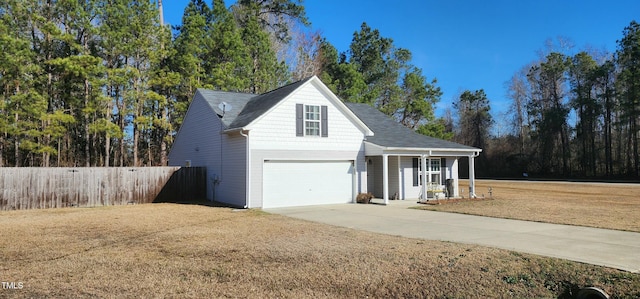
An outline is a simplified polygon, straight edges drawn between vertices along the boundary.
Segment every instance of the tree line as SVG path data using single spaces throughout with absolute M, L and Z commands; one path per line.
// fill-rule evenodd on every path
M 411 51 L 395 46 L 392 39 L 384 37 L 365 23 L 355 32 L 349 49 L 340 53 L 319 32 L 311 30 L 301 0 L 240 0 L 228 7 L 223 0 L 214 0 L 209 4 L 202 0 L 191 0 L 184 10 L 181 24 L 171 27 L 163 23 L 161 3 L 147 0 L 52 0 L 30 1 L 8 0 L 0 3 L 0 166 L 121 166 L 166 165 L 168 152 L 196 89 L 203 88 L 259 94 L 316 74 L 345 101 L 369 103 L 409 127 L 423 133 L 448 138 L 453 134 L 446 131 L 443 120 L 435 117 L 433 106 L 440 99 L 441 93 L 434 80 L 428 81 L 420 69 L 411 64 Z
M 506 85 L 511 104 L 507 122 L 512 126 L 510 132 L 501 136 L 492 135 L 488 129 L 494 122 L 489 112 L 490 104 L 483 91 L 465 91 L 456 103 L 458 122 L 455 139 L 460 142 L 485 149 L 476 169 L 481 176 L 503 176 L 516 177 L 528 174 L 546 177 L 608 178 L 621 177 L 638 177 L 640 173 L 640 157 L 638 137 L 640 117 L 640 25 L 633 20 L 622 32 L 622 38 L 617 41 L 617 48 L 614 53 L 592 50 L 583 50 L 573 53 L 569 41 L 561 40 L 555 44 L 551 43 L 547 50 L 540 52 L 540 59 L 525 66 L 510 79 Z
M 196 89 L 203 88 L 259 94 L 315 74 L 344 101 L 370 104 L 404 125 L 422 134 L 450 140 L 484 149 L 475 171 L 481 176 L 520 176 L 524 173 L 545 176 L 570 177 L 640 176 L 640 153 L 638 135 L 640 116 L 640 25 L 634 21 L 623 30 L 615 52 L 584 50 L 575 52 L 563 41 L 540 52 L 539 59 L 523 67 L 505 84 L 512 105 L 506 123 L 513 125 L 506 134 L 494 134 L 492 130 L 496 117 L 491 114 L 490 100 L 482 89 L 462 91 L 443 117 L 436 117 L 434 107 L 443 95 L 435 79 L 428 80 L 412 62 L 412 51 L 396 46 L 392 40 L 364 22 L 354 33 L 348 49 L 339 51 L 317 31 L 312 29 L 301 0 L 240 0 L 228 7 L 223 0 L 191 0 L 184 10 L 181 23 L 175 26 L 163 24 L 159 3 L 147 0 L 52 0 L 31 1 L 9 0 L 0 3 L 0 166 L 121 166 L 166 165 L 168 152 Z

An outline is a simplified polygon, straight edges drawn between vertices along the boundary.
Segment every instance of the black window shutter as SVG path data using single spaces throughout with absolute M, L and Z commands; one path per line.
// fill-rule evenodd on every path
M 296 104 L 296 136 L 304 136 L 304 121 L 303 117 L 304 109 L 303 104 Z
M 446 177 L 446 158 L 441 158 L 441 180 L 440 184 L 442 184 L 444 185 Z
M 419 184 L 419 180 L 418 167 L 419 159 L 417 158 L 413 158 L 413 186 L 418 186 Z
M 321 137 L 328 137 L 328 119 L 327 106 L 321 106 Z

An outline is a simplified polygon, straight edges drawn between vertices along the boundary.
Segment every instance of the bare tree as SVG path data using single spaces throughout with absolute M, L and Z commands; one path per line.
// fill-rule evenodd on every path
M 295 59 L 292 64 L 290 64 L 292 75 L 294 81 L 300 80 L 315 75 L 320 75 L 323 65 L 321 54 L 320 56 L 322 37 L 320 31 L 309 32 L 303 31 L 299 31 L 294 34 L 292 42 L 292 46 L 295 50 Z
M 529 126 L 530 120 L 527 111 L 527 106 L 531 100 L 530 96 L 531 90 L 527 80 L 527 73 L 531 66 L 531 65 L 524 67 L 517 73 L 512 76 L 510 80 L 506 83 L 508 91 L 508 97 L 512 100 L 511 107 L 512 132 L 519 138 L 519 144 L 520 154 L 525 153 L 525 144 L 528 137 Z

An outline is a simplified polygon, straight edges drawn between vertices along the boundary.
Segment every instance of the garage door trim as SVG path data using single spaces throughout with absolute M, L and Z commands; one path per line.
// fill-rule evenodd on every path
M 354 160 L 324 159 L 313 160 L 305 159 L 263 159 L 263 193 L 262 204 L 263 208 L 330 204 L 349 203 L 353 201 L 353 192 L 356 178 L 354 174 Z

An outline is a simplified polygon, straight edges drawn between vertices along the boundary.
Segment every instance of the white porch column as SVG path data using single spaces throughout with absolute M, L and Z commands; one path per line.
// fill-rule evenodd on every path
M 388 189 L 389 191 L 388 172 L 388 154 L 383 154 L 382 157 L 382 162 L 383 170 L 382 168 L 383 176 L 383 194 L 384 204 L 387 205 L 389 200 Z
M 427 160 L 425 155 L 421 155 L 421 174 L 422 178 L 421 182 L 422 188 L 422 200 L 427 200 L 427 173 L 426 175 L 427 164 L 426 162 Z
M 458 197 L 460 196 L 459 187 L 459 177 L 458 164 L 459 158 L 455 156 L 451 169 L 451 178 L 454 178 L 454 197 Z
M 470 198 L 474 198 L 476 197 L 475 192 L 475 169 L 474 164 L 475 158 L 473 155 L 469 156 L 469 196 Z

